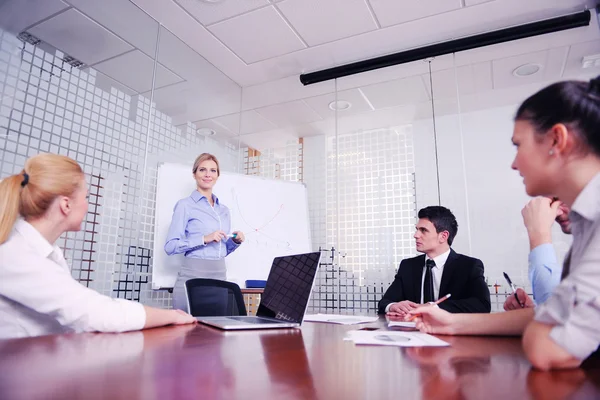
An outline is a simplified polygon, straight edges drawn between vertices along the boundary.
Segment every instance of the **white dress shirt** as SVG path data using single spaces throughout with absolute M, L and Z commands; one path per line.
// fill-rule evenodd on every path
M 435 267 L 432 268 L 432 274 L 434 290 L 433 296 L 435 301 L 439 299 L 439 292 L 442 278 L 443 270 L 445 264 L 450 253 L 450 248 L 446 252 L 439 255 L 432 260 L 435 262 Z M 421 296 L 420 303 L 423 304 L 423 293 L 424 283 L 426 271 L 426 261 L 432 258 L 426 255 L 425 260 L 425 264 L 423 267 L 421 289 Z
M 450 253 L 450 249 L 447 251 L 439 255 L 433 259 L 436 265 L 432 269 L 432 274 L 434 290 L 434 300 L 438 300 L 443 271 L 444 266 Z M 421 293 L 420 304 L 423 304 L 423 289 L 426 270 L 426 261 L 431 258 L 426 255 L 425 259 L 425 263 L 423 266 L 422 278 L 421 287 Z M 395 303 L 391 303 L 386 306 L 385 313 L 389 312 L 389 308 Z
M 31 225 L 24 220 L 18 219 L 8 240 L 0 246 L 0 338 L 26 337 L 68 332 L 98 331 L 103 332 L 119 332 L 142 329 L 145 324 L 146 314 L 142 304 L 127 300 L 110 298 L 84 286 L 74 280 L 60 248 L 52 245 Z
M 556 287 L 547 301 L 536 309 L 535 320 L 553 326 L 549 334 L 553 341 L 573 356 L 581 360 L 585 359 L 593 353 L 600 351 L 600 268 L 600 204 L 598 200 L 600 194 L 600 172 L 586 186 L 579 194 L 571 207 L 570 218 L 573 237 L 573 243 L 570 252 L 565 259 L 563 273 L 564 277 L 560 284 Z

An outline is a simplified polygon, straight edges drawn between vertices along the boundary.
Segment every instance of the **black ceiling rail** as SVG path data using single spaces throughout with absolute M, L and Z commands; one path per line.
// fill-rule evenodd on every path
M 301 84 L 308 85 L 382 68 L 443 55 L 525 38 L 561 31 L 590 25 L 591 14 L 589 9 L 581 12 L 494 31 L 409 50 L 326 69 L 300 75 Z

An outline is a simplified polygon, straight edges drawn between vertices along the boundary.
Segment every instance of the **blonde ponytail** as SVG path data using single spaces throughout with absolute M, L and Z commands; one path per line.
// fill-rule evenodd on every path
M 28 159 L 23 170 L 20 174 L 10 176 L 0 181 L 0 246 L 7 240 L 19 215 L 25 218 L 35 218 L 43 216 L 57 196 L 70 196 L 77 190 L 83 176 L 83 171 L 76 161 L 68 157 L 54 154 L 39 154 Z
M 3 244 L 7 239 L 19 214 L 20 198 L 21 183 L 23 179 L 23 175 L 13 175 L 0 181 L 0 244 Z

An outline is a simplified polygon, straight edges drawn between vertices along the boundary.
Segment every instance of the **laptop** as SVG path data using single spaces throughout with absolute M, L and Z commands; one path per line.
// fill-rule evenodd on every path
M 292 328 L 301 326 L 308 304 L 309 298 L 313 288 L 320 259 L 321 252 L 314 252 L 310 253 L 276 257 L 273 262 L 256 316 L 195 317 L 200 322 L 224 330 L 234 330 L 280 328 Z

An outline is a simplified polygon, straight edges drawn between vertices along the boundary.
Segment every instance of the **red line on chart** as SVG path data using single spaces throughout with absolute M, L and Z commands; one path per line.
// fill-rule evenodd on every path
M 243 214 L 241 210 L 237 195 L 234 189 L 232 189 L 232 193 L 239 215 L 242 220 L 251 230 L 248 234 L 249 235 L 253 233 L 255 234 L 259 234 L 275 242 L 281 243 L 285 243 L 289 247 L 291 246 L 290 242 L 272 237 L 263 232 L 262 230 L 273 222 L 281 212 L 284 208 L 284 204 L 281 204 L 279 208 L 272 218 L 265 223 L 265 224 L 258 228 L 254 228 L 252 224 L 251 224 L 245 219 Z
M 255 234 L 259 234 L 275 242 L 282 243 L 286 244 L 288 247 L 291 247 L 291 243 L 288 241 L 277 239 L 272 237 L 268 235 L 263 232 L 253 231 L 252 231 L 247 234 L 249 235 L 255 233 Z

